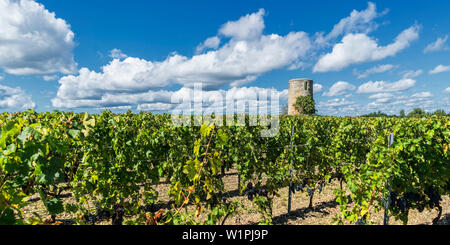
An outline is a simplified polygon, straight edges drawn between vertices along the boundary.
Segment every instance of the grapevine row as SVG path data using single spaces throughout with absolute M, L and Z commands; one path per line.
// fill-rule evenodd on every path
M 213 124 L 198 126 L 177 126 L 172 123 L 170 115 L 136 114 L 131 113 L 117 114 L 107 111 L 97 115 L 58 112 L 42 113 L 28 111 L 21 113 L 4 113 L 0 115 L 1 132 L 0 139 L 0 224 L 37 224 L 45 222 L 38 214 L 25 220 L 22 209 L 28 205 L 30 196 L 38 193 L 53 222 L 63 213 L 76 213 L 76 222 L 81 224 L 94 223 L 100 219 L 109 219 L 115 224 L 223 224 L 243 203 L 229 199 L 224 189 L 223 171 L 236 167 L 242 183 L 239 191 L 256 204 L 261 215 L 261 224 L 272 224 L 272 203 L 282 188 L 288 187 L 292 192 L 303 192 L 310 196 L 310 207 L 315 193 L 320 192 L 335 178 L 342 184 L 334 192 L 341 211 L 335 223 L 368 223 L 371 214 L 385 207 L 386 201 L 390 202 L 388 214 L 407 223 L 409 210 L 437 209 L 441 211 L 440 200 L 450 192 L 449 125 L 448 117 L 430 117 L 425 119 L 308 117 L 280 116 L 279 133 L 274 137 L 261 137 L 261 132 L 268 126 L 220 126 Z M 171 184 L 168 193 L 172 205 L 161 209 L 155 207 L 161 195 L 155 187 L 163 182 Z M 64 204 L 60 195 L 63 189 L 71 191 L 76 200 L 76 204 Z M 390 132 L 395 135 L 395 142 L 388 147 L 387 136 Z M 206 218 L 201 220 L 196 217 L 203 214 Z

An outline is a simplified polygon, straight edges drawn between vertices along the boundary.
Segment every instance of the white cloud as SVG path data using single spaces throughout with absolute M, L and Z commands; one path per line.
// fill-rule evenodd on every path
M 130 110 L 134 107 L 130 106 L 111 106 L 107 107 L 100 107 L 94 108 L 92 109 L 101 110 Z
M 137 110 L 140 111 L 167 111 L 171 110 L 174 106 L 173 104 L 168 103 L 164 103 L 156 102 L 158 103 L 148 104 L 141 104 L 137 106 Z
M 419 76 L 423 74 L 423 70 L 420 69 L 415 71 L 414 70 L 410 70 L 402 72 L 401 74 L 403 78 L 414 78 Z
M 435 74 L 439 73 L 446 72 L 450 71 L 450 66 L 438 65 L 438 66 L 433 69 L 434 70 L 429 71 L 429 74 Z
M 450 93 L 450 87 L 447 87 L 444 91 L 444 93 L 448 93 L 446 94 Z
M 323 93 L 323 96 L 327 96 L 329 97 L 343 95 L 347 93 L 349 91 L 355 90 L 356 88 L 355 86 L 351 84 L 344 81 L 338 81 L 332 85 L 328 92 Z
M 348 34 L 353 32 L 364 33 L 368 33 L 376 29 L 379 26 L 372 20 L 383 15 L 388 12 L 386 11 L 379 13 L 377 12 L 375 4 L 369 1 L 367 9 L 361 11 L 353 10 L 349 16 L 342 19 L 333 27 L 332 31 L 325 36 L 321 33 L 317 33 L 315 42 L 320 46 L 328 45 L 330 41 L 344 34 Z
M 351 101 L 346 98 L 335 98 L 337 99 L 333 99 L 326 101 L 320 101 L 317 105 L 318 114 L 321 115 L 332 115 L 336 116 L 343 115 L 352 115 L 356 114 L 359 107 L 355 102 Z
M 202 44 L 200 44 L 196 49 L 196 53 L 200 53 L 207 49 L 216 49 L 219 47 L 220 43 L 220 38 L 216 36 L 206 39 Z
M 446 46 L 445 45 L 448 39 L 448 35 L 444 36 L 446 37 L 441 38 L 439 37 L 435 42 L 431 43 L 425 48 L 423 52 L 426 53 L 440 51 L 450 50 L 450 47 Z
M 43 78 L 45 81 L 51 81 L 56 80 L 58 79 L 58 75 L 44 75 Z
M 0 0 L 0 67 L 4 69 L 7 73 L 19 75 L 36 74 L 46 74 L 59 72 L 67 74 L 76 71 L 77 64 L 73 60 L 74 37 L 74 33 L 70 30 L 70 26 L 61 18 L 56 18 L 54 13 L 49 12 L 43 5 L 31 0 Z
M 120 59 L 127 58 L 128 56 L 122 52 L 122 50 L 115 48 L 110 51 L 109 56 L 110 57 L 114 59 Z
M 226 90 L 219 89 L 221 90 L 202 91 L 202 97 L 197 97 L 194 96 L 194 90 L 191 88 L 182 88 L 176 91 L 161 90 L 155 91 L 149 91 L 131 94 L 129 93 L 105 93 L 98 98 L 72 99 L 64 99 L 54 98 L 52 101 L 54 107 L 67 108 L 113 108 L 127 106 L 137 106 L 137 110 L 149 111 L 147 110 L 161 111 L 170 107 L 165 104 L 170 104 L 173 106 L 185 99 L 191 99 L 195 101 L 199 100 L 201 98 L 206 105 L 213 102 L 218 98 L 222 98 L 225 99 L 227 94 L 234 100 L 246 100 L 259 93 L 266 93 L 270 96 L 271 92 L 278 95 L 281 101 L 287 101 L 288 89 L 280 91 L 275 89 L 271 89 L 255 87 L 245 87 L 235 88 L 237 87 Z
M 392 108 L 396 108 L 397 110 L 404 109 L 406 110 L 404 111 L 409 111 L 413 109 L 414 108 L 420 107 L 428 110 L 432 110 L 434 108 L 439 108 L 435 106 L 440 106 L 440 105 L 432 100 L 431 100 L 429 96 L 427 96 L 428 94 L 419 94 L 416 96 L 401 96 L 395 97 L 389 104 L 382 106 L 384 105 L 377 105 L 376 103 L 372 103 L 371 105 L 380 109 L 382 109 L 386 111 L 392 110 Z
M 403 31 L 396 37 L 394 42 L 386 46 L 378 46 L 377 41 L 364 34 L 349 34 L 344 37 L 340 43 L 334 45 L 332 52 L 322 56 L 313 68 L 313 72 L 318 72 L 339 71 L 353 64 L 357 64 L 372 61 L 380 60 L 390 56 L 393 56 L 402 50 L 410 46 L 410 43 L 419 37 L 419 31 L 420 27 L 418 25 L 414 25 Z
M 260 10 L 259 12 L 245 16 L 237 21 L 226 23 L 220 30 L 221 34 L 231 36 L 230 40 L 218 49 L 189 57 L 173 53 L 162 61 L 149 61 L 133 57 L 129 57 L 123 60 L 115 59 L 108 64 L 102 67 L 100 73 L 86 68 L 80 69 L 77 75 L 64 76 L 59 81 L 60 85 L 56 98 L 52 101 L 55 107 L 76 105 L 75 100 L 83 101 L 83 105 L 90 101 L 95 104 L 97 99 L 101 101 L 103 97 L 112 96 L 116 94 L 124 94 L 132 96 L 144 93 L 152 93 L 163 88 L 175 85 L 181 85 L 185 87 L 192 87 L 194 83 L 201 82 L 207 90 L 217 89 L 223 86 L 229 85 L 233 87 L 242 85 L 254 80 L 262 74 L 276 69 L 285 68 L 295 63 L 307 55 L 312 46 L 308 35 L 303 32 L 292 32 L 283 37 L 277 34 L 265 35 L 261 34 L 264 23 L 260 24 L 264 11 Z
M 429 92 L 419 92 L 421 93 L 416 93 L 410 96 L 413 98 L 429 98 L 434 96 Z
M 14 88 L 2 85 L 0 85 L 0 109 L 10 111 L 14 111 L 31 109 L 35 107 L 35 103 L 32 101 L 31 96 L 30 96 L 24 92 L 21 88 Z
M 373 95 L 372 95 L 367 98 L 372 99 L 380 99 L 391 98 L 396 97 L 393 94 L 389 93 L 378 93 Z
M 401 109 L 404 109 L 407 113 L 418 107 L 425 109 L 427 111 L 434 111 L 438 109 L 443 109 L 448 111 L 449 107 L 449 101 L 445 99 L 437 102 L 432 99 L 426 91 L 422 93 L 417 93 L 415 97 L 410 96 L 400 95 L 397 94 L 394 96 L 388 93 L 381 93 L 377 95 L 370 96 L 369 98 L 376 100 L 365 104 L 360 104 L 344 99 L 336 99 L 318 103 L 318 108 L 319 114 L 325 115 L 350 116 L 358 116 L 370 113 L 376 111 L 381 111 L 390 115 L 399 113 Z
M 383 81 L 379 81 L 373 82 L 371 81 L 363 84 L 358 87 L 357 93 L 361 94 L 362 93 L 373 93 L 390 92 L 401 91 L 406 90 L 414 86 L 416 81 L 412 79 L 402 79 L 398 81 L 391 83 Z
M 236 40 L 248 40 L 259 39 L 265 26 L 263 18 L 265 11 L 264 9 L 260 9 L 257 13 L 248 14 L 240 18 L 239 20 L 235 21 L 230 21 L 225 24 L 220 28 L 219 33 L 227 37 L 230 37 Z
M 317 84 L 313 84 L 313 93 L 319 93 L 323 91 L 323 86 L 321 84 L 315 83 Z
M 395 66 L 391 64 L 386 64 L 382 65 L 379 65 L 371 68 L 361 73 L 355 70 L 355 72 L 354 72 L 357 76 L 358 80 L 359 79 L 365 78 L 372 74 L 381 73 L 391 70 L 394 68 L 395 68 Z
M 320 102 L 319 104 L 323 106 L 334 107 L 338 107 L 342 106 L 351 105 L 355 104 L 355 102 L 347 100 L 346 98 L 338 98 L 330 100 L 329 100 L 326 102 Z
M 449 111 L 450 101 L 448 97 L 437 101 L 433 100 L 434 96 L 431 92 L 420 92 L 410 95 L 403 95 L 402 92 L 396 92 L 394 93 L 379 93 L 371 95 L 367 98 L 374 100 L 365 104 L 358 103 L 345 99 L 335 99 L 322 102 L 324 101 L 318 103 L 318 113 L 322 115 L 351 116 L 358 116 L 370 113 L 376 111 L 381 111 L 390 115 L 399 114 L 400 110 L 404 109 L 407 113 L 415 108 L 419 107 L 429 112 L 433 112 L 438 109 L 443 109 Z M 446 89 L 448 94 L 450 92 L 450 87 Z
M 393 100 L 391 99 L 393 98 L 378 98 L 380 99 L 376 99 L 375 103 L 381 103 L 379 104 L 387 103 Z

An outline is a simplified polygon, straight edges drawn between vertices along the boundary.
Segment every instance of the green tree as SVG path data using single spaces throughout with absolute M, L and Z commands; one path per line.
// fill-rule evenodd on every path
M 400 117 L 405 117 L 405 111 L 403 108 L 400 112 Z
M 312 115 L 316 113 L 315 104 L 314 100 L 312 96 L 298 96 L 296 102 L 293 106 L 303 114 Z
M 409 115 L 406 116 L 411 117 L 425 117 L 429 116 L 429 113 L 428 113 L 424 110 L 420 108 L 415 108 L 414 110 L 407 114 Z
M 361 116 L 364 117 L 389 117 L 388 115 L 380 111 L 376 112 L 374 112 Z
M 442 116 L 446 116 L 447 115 L 444 110 L 439 109 L 441 110 L 437 110 L 432 114 L 435 115 Z

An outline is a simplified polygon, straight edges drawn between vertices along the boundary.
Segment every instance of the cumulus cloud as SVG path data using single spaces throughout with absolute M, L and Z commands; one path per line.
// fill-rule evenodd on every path
M 265 26 L 263 18 L 265 11 L 264 9 L 260 9 L 257 13 L 248 14 L 240 18 L 239 20 L 235 21 L 230 21 L 223 25 L 219 30 L 219 34 L 223 35 L 226 37 L 230 37 L 237 40 L 246 40 L 259 39 Z
M 351 84 L 344 81 L 338 81 L 332 85 L 328 92 L 323 93 L 323 96 L 327 96 L 329 97 L 343 95 L 347 93 L 349 91 L 355 90 L 356 88 L 355 86 Z
M 285 68 L 297 62 L 308 53 L 312 46 L 308 35 L 303 32 L 292 32 L 284 36 L 275 34 L 263 35 L 264 23 L 262 17 L 265 10 L 261 10 L 256 13 L 245 16 L 236 21 L 228 22 L 219 29 L 220 34 L 231 38 L 216 50 L 212 50 L 189 57 L 173 53 L 164 60 L 160 61 L 149 61 L 133 57 L 128 57 L 122 60 L 114 59 L 108 64 L 102 67 L 100 73 L 86 68 L 80 68 L 79 74 L 64 76 L 59 80 L 60 86 L 57 93 L 57 97 L 53 100 L 53 107 L 71 107 L 75 105 L 85 105 L 90 101 L 95 104 L 107 96 L 126 95 L 131 97 L 146 93 L 153 93 L 167 87 L 178 85 L 185 87 L 192 87 L 196 83 L 201 82 L 206 90 L 215 90 L 227 85 L 234 87 L 253 81 L 262 74 L 275 69 Z
M 380 99 L 376 99 L 375 103 L 382 104 L 387 103 L 393 100 L 391 99 L 393 98 L 378 98 Z
M 31 0 L 0 0 L 0 66 L 5 72 L 17 75 L 40 74 L 46 74 L 59 72 L 67 74 L 75 72 L 77 64 L 74 61 L 73 56 L 74 40 L 73 42 L 74 35 L 66 21 L 60 18 L 56 18 L 54 13 L 47 11 L 43 5 Z
M 403 78 L 414 78 L 419 76 L 423 74 L 423 70 L 419 69 L 420 70 L 410 70 L 402 72 L 401 74 Z
M 164 103 L 156 102 L 158 103 L 148 104 L 141 104 L 137 106 L 137 110 L 140 111 L 167 111 L 171 110 L 174 106 L 174 104 L 168 103 Z
M 357 77 L 359 79 L 365 78 L 372 74 L 381 73 L 391 70 L 395 68 L 395 66 L 391 64 L 385 64 L 383 65 L 379 65 L 371 68 L 361 73 L 356 70 L 355 69 L 354 73 Z
M 288 90 L 284 90 L 280 91 L 273 89 L 254 87 L 249 87 L 231 88 L 227 90 L 220 89 L 218 90 L 202 91 L 200 95 L 194 93 L 194 89 L 185 87 L 175 91 L 161 90 L 144 92 L 131 94 L 126 92 L 120 93 L 104 93 L 100 98 L 70 99 L 61 100 L 57 97 L 52 100 L 53 106 L 64 108 L 111 108 L 127 106 L 137 106 L 137 110 L 150 111 L 163 111 L 171 108 L 185 100 L 191 100 L 194 102 L 198 102 L 203 101 L 206 106 L 214 102 L 218 99 L 225 99 L 227 95 L 233 100 L 246 100 L 262 93 L 266 93 L 270 96 L 272 93 L 277 95 L 281 101 L 287 101 Z M 223 101 L 223 105 L 225 105 L 225 101 Z
M 447 87 L 444 91 L 444 93 L 448 93 L 446 94 L 450 93 L 450 87 Z
M 114 59 L 120 59 L 127 58 L 128 56 L 122 52 L 122 50 L 115 48 L 110 51 L 109 56 L 110 57 Z
M 410 96 L 413 98 L 429 98 L 434 96 L 429 92 L 419 92 L 421 93 L 416 93 Z
M 449 47 L 445 45 L 448 39 L 448 35 L 446 35 L 446 36 L 442 38 L 440 37 L 434 42 L 427 45 L 423 52 L 426 53 L 440 51 L 450 50 L 450 47 Z
M 431 99 L 431 97 L 428 92 L 422 92 L 424 93 L 419 93 L 414 96 L 400 96 L 395 98 L 388 106 L 405 109 L 405 111 L 409 111 L 413 109 L 413 108 L 417 108 L 418 106 L 425 109 L 429 111 L 438 109 L 443 104 L 437 103 Z
M 422 92 L 411 96 L 401 95 L 397 94 L 383 93 L 372 95 L 368 98 L 375 100 L 367 103 L 358 103 L 345 99 L 347 98 L 335 99 L 318 103 L 318 108 L 319 114 L 330 115 L 336 115 L 340 116 L 344 115 L 351 116 L 358 116 L 370 113 L 376 111 L 381 111 L 391 115 L 398 114 L 401 109 L 403 109 L 408 112 L 419 106 L 427 111 L 434 111 L 438 109 L 449 109 L 449 101 L 445 99 L 437 102 L 433 100 L 430 96 L 429 92 Z
M 356 34 L 349 34 L 344 37 L 340 43 L 334 45 L 332 52 L 322 56 L 313 68 L 313 72 L 318 72 L 339 71 L 353 64 L 357 64 L 371 61 L 375 61 L 383 59 L 387 57 L 395 55 L 402 50 L 410 46 L 410 43 L 419 37 L 419 31 L 420 27 L 418 25 L 414 25 L 403 31 L 396 37 L 394 42 L 386 46 L 378 46 L 377 41 L 362 33 Z
M 313 93 L 319 93 L 323 91 L 323 85 L 317 83 L 313 85 Z
M 20 88 L 18 87 L 14 88 L 2 85 L 0 85 L 0 110 L 11 111 L 24 110 L 31 109 L 35 107 L 35 103 L 32 101 L 31 96 L 26 93 Z
M 315 43 L 320 46 L 328 45 L 330 41 L 335 39 L 342 35 L 356 32 L 361 33 L 368 33 L 376 29 L 379 26 L 373 21 L 378 17 L 382 16 L 388 12 L 386 10 L 380 13 L 377 12 L 375 3 L 369 2 L 366 9 L 361 11 L 353 10 L 349 16 L 342 19 L 334 26 L 331 32 L 326 35 L 323 33 L 317 33 Z
M 218 35 L 234 39 L 235 40 L 252 40 L 260 38 L 265 27 L 264 20 L 265 10 L 261 8 L 258 12 L 242 16 L 239 20 L 235 21 L 230 21 L 221 26 L 218 32 Z M 214 36 L 207 39 L 196 48 L 196 52 L 199 53 L 207 49 L 217 49 L 219 46 L 221 41 L 218 36 Z
M 358 113 L 359 105 L 353 101 L 349 100 L 346 98 L 335 98 L 337 99 L 333 99 L 326 101 L 320 101 L 317 105 L 318 114 L 321 115 L 333 115 L 335 116 L 344 114 L 345 115 L 354 115 Z
M 198 53 L 200 53 L 207 49 L 216 49 L 219 47 L 220 43 L 220 38 L 216 36 L 206 39 L 201 45 L 197 46 L 196 51 Z
M 50 81 L 57 80 L 58 78 L 58 76 L 56 75 L 44 75 L 43 78 L 45 81 Z
M 320 102 L 319 105 L 324 106 L 333 107 L 337 107 L 351 105 L 355 104 L 355 102 L 347 100 L 346 98 L 337 98 L 335 99 L 329 100 L 325 102 Z
M 126 110 L 130 110 L 134 107 L 130 106 L 110 106 L 106 107 L 98 107 L 93 109 L 100 110 L 120 110 L 124 111 Z
M 363 84 L 358 87 L 357 93 L 361 94 L 362 93 L 373 93 L 390 92 L 403 91 L 408 89 L 414 86 L 416 81 L 412 79 L 402 79 L 398 81 L 391 83 L 383 81 L 377 81 L 375 82 L 371 81 Z
M 372 95 L 367 98 L 372 99 L 380 99 L 391 98 L 395 97 L 394 94 L 388 93 L 378 93 L 373 95 Z
M 450 66 L 438 65 L 438 66 L 433 69 L 434 70 L 429 71 L 429 74 L 435 74 L 439 73 L 446 72 L 450 71 Z

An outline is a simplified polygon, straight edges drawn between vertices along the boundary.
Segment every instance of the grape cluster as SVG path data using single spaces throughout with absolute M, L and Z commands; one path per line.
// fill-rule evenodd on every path
M 324 182 L 321 182 L 318 187 L 319 194 L 320 193 L 321 193 L 323 189 L 324 184 L 325 186 Z
M 351 196 L 350 194 L 348 197 L 348 203 L 352 203 L 353 201 L 352 197 Z
M 428 204 L 430 207 L 431 208 L 438 207 L 440 206 L 440 202 L 442 199 L 440 194 L 438 190 L 430 187 L 426 189 L 425 194 L 427 195 L 430 200 L 429 200 Z
M 358 219 L 357 220 L 355 223 L 355 225 L 366 225 L 366 215 L 364 215 L 364 216 Z
M 357 225 L 365 225 L 365 223 L 363 219 L 361 218 L 360 218 L 354 223 Z
M 95 215 L 94 215 L 87 214 L 83 216 L 83 220 L 87 222 L 87 223 L 94 224 L 95 224 L 95 223 L 98 219 L 99 218 Z
M 149 212 L 154 213 L 158 211 L 160 209 L 154 204 L 149 204 L 151 205 L 146 205 L 142 207 L 141 206 L 141 210 L 145 212 Z
M 110 214 L 109 211 L 98 208 L 96 209 L 97 213 L 96 215 L 88 214 L 83 215 L 82 219 L 87 223 L 93 224 L 93 226 L 96 222 L 110 218 Z
M 227 198 L 226 197 L 222 197 L 222 203 L 225 204 L 227 203 Z
M 98 208 L 97 211 L 97 218 L 98 220 L 102 220 L 110 218 L 110 216 L 111 216 L 109 211 L 101 209 Z
M 328 183 L 331 183 L 333 179 L 337 179 L 339 181 L 343 181 L 344 179 L 344 175 L 342 173 L 338 173 L 336 174 L 328 180 Z
M 298 185 L 291 184 L 290 187 L 289 186 L 291 192 L 295 194 L 295 191 L 303 191 L 303 190 L 306 186 L 308 183 L 309 182 L 305 179 L 302 179 L 301 183 L 302 184 Z
M 115 207 L 115 212 L 112 216 L 112 224 L 115 225 L 122 225 L 123 221 L 123 217 L 125 213 L 124 207 L 117 205 Z
M 253 185 L 250 181 L 247 186 L 246 191 L 247 198 L 251 201 L 252 201 L 254 197 L 259 196 L 263 196 L 267 197 L 268 193 L 267 187 L 261 187 L 259 188 L 253 187 Z
M 25 195 L 27 195 L 29 194 L 29 190 L 28 185 L 23 185 L 22 187 L 21 185 L 22 191 Z
M 397 193 L 393 192 L 392 192 L 390 197 L 392 206 L 396 206 L 400 211 L 401 213 L 406 214 L 408 211 L 412 206 L 411 201 L 418 200 L 419 200 L 421 199 L 420 195 L 415 194 L 410 192 L 405 194 L 403 197 L 397 198 Z M 419 209 L 421 209 L 420 206 Z
M 426 208 L 424 207 L 428 206 L 431 208 L 440 207 L 440 202 L 442 199 L 439 191 L 430 187 L 425 190 L 425 196 L 414 192 L 407 192 L 401 197 L 399 197 L 399 194 L 395 192 L 391 192 L 390 197 L 391 202 L 392 206 L 397 207 L 401 213 L 406 214 L 409 209 L 413 207 L 413 203 L 420 213 Z M 427 201 L 426 196 L 429 200 Z
M 212 194 L 212 196 L 209 201 L 208 203 L 211 205 L 211 208 L 215 208 L 216 206 L 220 204 L 220 202 L 225 205 L 227 205 L 227 197 L 222 195 L 223 194 Z

